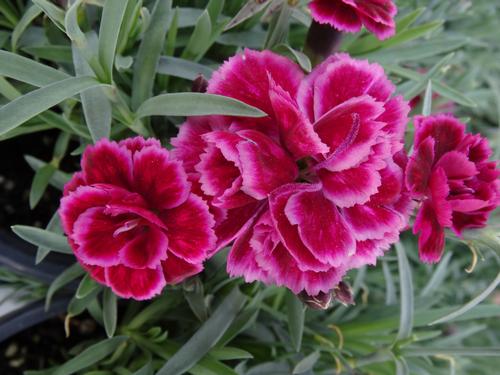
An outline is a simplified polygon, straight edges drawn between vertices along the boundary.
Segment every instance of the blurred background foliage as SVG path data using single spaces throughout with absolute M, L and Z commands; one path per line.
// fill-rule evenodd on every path
M 493 214 L 489 228 L 468 233 L 462 241 L 448 235 L 446 254 L 438 266 L 420 264 L 414 236 L 404 233 L 401 243 L 378 262 L 377 266 L 352 271 L 348 278 L 355 297 L 355 305 L 347 307 L 336 302 L 327 312 L 308 309 L 285 289 L 229 280 L 225 272 L 225 250 L 209 261 L 205 272 L 180 286 L 167 288 L 163 295 L 151 302 L 118 301 L 108 290 L 92 281 L 77 264 L 70 266 L 49 285 L 42 285 L 3 268 L 0 273 L 0 283 L 25 292 L 22 298 L 45 299 L 48 306 L 54 293 L 72 295 L 65 326 L 69 335 L 71 318 L 87 313 L 101 326 L 96 337 L 65 351 L 66 364 L 48 362 L 50 369 L 26 372 L 31 375 L 54 374 L 118 375 L 143 374 L 243 375 L 318 374 L 454 374 L 491 375 L 499 372 L 500 354 L 499 229 L 499 212 Z M 120 138 L 137 133 L 159 137 L 167 148 L 182 119 L 194 109 L 175 108 L 181 98 L 162 94 L 191 91 L 192 82 L 201 73 L 207 78 L 227 58 L 243 48 L 269 48 L 295 59 L 307 71 L 312 65 L 303 52 L 310 20 L 305 1 L 254 1 L 242 12 L 247 0 L 102 1 L 0 0 L 0 140 L 55 130 L 56 141 L 51 159 L 42 160 L 29 156 L 31 150 L 20 150 L 35 172 L 29 202 L 34 208 L 47 189 L 61 189 L 73 170 L 64 168 L 64 160 L 77 158 L 85 146 L 101 136 Z M 339 50 L 382 64 L 399 90 L 414 106 L 413 114 L 443 111 L 456 113 L 472 131 L 487 135 L 498 159 L 500 152 L 500 2 L 488 0 L 398 0 L 397 35 L 382 43 L 366 32 L 343 37 Z M 41 263 L 49 252 L 70 253 L 56 215 L 46 228 L 16 227 L 16 234 L 38 246 L 36 261 Z M 94 76 L 95 80 L 75 83 L 73 76 Z M 413 124 L 409 124 L 407 145 L 411 145 Z

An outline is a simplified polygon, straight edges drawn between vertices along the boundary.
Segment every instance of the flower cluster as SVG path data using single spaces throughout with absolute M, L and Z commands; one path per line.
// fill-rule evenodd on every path
M 60 210 L 63 226 L 77 259 L 97 281 L 109 286 L 119 295 L 126 298 L 147 299 L 159 293 L 166 284 L 175 284 L 201 271 L 205 260 L 220 249 L 233 243 L 226 262 L 230 276 L 242 276 L 248 282 L 257 280 L 286 287 L 310 303 L 324 307 L 332 290 L 343 291 L 342 279 L 348 270 L 375 263 L 407 227 L 412 209 L 420 204 L 413 231 L 420 234 L 419 243 L 421 258 L 427 262 L 439 261 L 444 245 L 444 228 L 451 228 L 459 237 L 464 229 L 484 226 L 491 211 L 498 206 L 500 199 L 497 164 L 490 161 L 491 151 L 484 138 L 466 133 L 464 125 L 449 115 L 415 118 L 415 141 L 413 154 L 408 161 L 403 143 L 410 105 L 400 96 L 394 96 L 395 88 L 379 65 L 353 59 L 345 54 L 332 55 L 307 75 L 291 60 L 268 51 L 246 50 L 227 61 L 212 77 L 206 92 L 238 99 L 265 112 L 265 117 L 256 119 L 230 116 L 201 116 L 188 118 L 172 142 L 174 149 L 169 152 L 156 140 L 137 137 L 118 142 L 103 140 L 85 150 L 81 169 L 66 186 Z
M 313 0 L 309 5 L 314 20 L 322 24 L 327 24 L 341 31 L 348 32 L 359 32 L 363 24 L 369 31 L 374 33 L 379 39 L 384 40 L 394 35 L 396 26 L 394 19 L 397 13 L 397 8 L 392 0 Z

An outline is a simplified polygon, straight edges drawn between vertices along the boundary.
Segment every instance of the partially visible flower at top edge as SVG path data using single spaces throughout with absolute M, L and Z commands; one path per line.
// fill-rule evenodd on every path
M 394 19 L 397 13 L 397 8 L 392 0 L 313 0 L 309 5 L 314 20 L 322 24 L 328 24 L 341 31 L 348 32 L 359 32 L 363 24 L 369 31 L 376 35 L 378 39 L 383 40 L 388 38 L 394 35 L 396 27 Z
M 215 246 L 214 221 L 206 203 L 198 196 L 191 193 L 190 184 L 181 163 L 172 159 L 168 151 L 156 140 L 137 137 L 117 142 L 102 140 L 86 149 L 82 158 L 82 171 L 75 173 L 72 179 L 66 184 L 59 212 L 63 226 L 77 259 L 95 280 L 110 287 L 118 296 L 140 300 L 148 299 L 160 293 L 166 284 L 175 284 L 201 271 L 208 253 Z
M 207 92 L 233 97 L 264 110 L 269 116 L 258 120 L 215 116 L 192 118 L 181 126 L 179 136 L 172 141 L 174 154 L 182 160 L 193 182 L 207 198 L 213 211 L 219 212 L 217 230 L 220 248 L 235 239 L 228 261 L 228 271 L 233 276 L 243 276 L 247 282 L 256 280 L 287 287 L 297 294 L 303 291 L 310 296 L 327 293 L 339 283 L 348 269 L 374 263 L 399 237 L 400 231 L 406 228 L 411 203 L 404 189 L 403 171 L 406 161 L 402 143 L 409 107 L 401 97 L 393 97 L 394 88 L 379 65 L 352 59 L 344 53 L 331 57 L 306 77 L 293 62 L 269 51 L 259 52 L 248 50 L 228 60 L 213 76 Z
M 419 234 L 419 254 L 423 262 L 432 263 L 439 261 L 443 253 L 445 241 L 444 228 L 451 228 L 456 235 L 460 237 L 464 229 L 485 227 L 489 215 L 498 205 L 500 201 L 500 184 L 498 178 L 500 172 L 497 168 L 497 162 L 488 160 L 493 155 L 487 140 L 479 135 L 466 133 L 464 124 L 451 115 L 441 114 L 429 116 L 416 116 L 414 120 L 415 126 L 414 152 L 408 163 L 406 171 L 406 184 L 413 198 L 421 202 L 414 226 L 414 232 Z

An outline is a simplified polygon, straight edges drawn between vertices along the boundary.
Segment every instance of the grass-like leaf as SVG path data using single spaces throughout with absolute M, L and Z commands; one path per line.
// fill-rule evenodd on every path
M 168 361 L 155 375 L 179 375 L 183 374 L 196 364 L 212 347 L 214 347 L 235 318 L 245 301 L 245 297 L 236 286 L 210 317 L 197 331 Z
M 238 100 L 232 98 L 219 95 L 199 93 L 175 93 L 159 95 L 149 99 L 141 105 L 137 112 L 139 118 L 150 116 L 186 116 L 209 115 L 227 115 L 247 117 L 263 117 L 267 115 L 260 110 Z

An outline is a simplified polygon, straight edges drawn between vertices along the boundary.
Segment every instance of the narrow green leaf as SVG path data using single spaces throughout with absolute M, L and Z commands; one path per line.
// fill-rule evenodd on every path
M 71 48 L 66 45 L 44 45 L 38 46 L 27 46 L 22 48 L 22 51 L 35 57 L 38 59 L 42 59 L 57 63 L 71 63 Z
M 134 64 L 131 105 L 133 110 L 136 110 L 142 103 L 153 95 L 153 89 L 157 65 L 162 51 L 163 51 L 166 34 L 171 21 L 171 10 L 172 0 L 157 0 L 153 9 L 151 16 L 151 20 L 141 42 Z
M 106 333 L 109 338 L 114 336 L 116 330 L 117 322 L 117 297 L 110 288 L 105 288 L 103 294 L 103 320 Z
M 153 375 L 153 369 L 151 365 L 151 362 L 149 362 L 141 368 L 132 374 L 135 375 Z
M 78 15 L 78 11 L 81 4 L 84 3 L 84 0 L 75 0 L 66 13 L 64 22 L 65 24 L 66 33 L 71 40 L 73 45 L 78 49 L 82 56 L 87 62 L 98 79 L 104 82 L 107 82 L 105 72 L 99 60 L 98 52 L 93 47 L 87 38 L 84 32 L 80 29 Z
M 110 101 L 101 87 L 97 87 L 85 91 L 80 94 L 85 120 L 93 141 L 96 142 L 102 138 L 109 138 L 111 133 L 112 113 L 112 107 Z M 95 76 L 95 75 L 91 68 L 81 54 L 79 49 L 73 46 L 73 62 L 77 76 Z
M 230 22 L 226 25 L 224 31 L 226 31 L 237 26 L 246 20 L 252 17 L 260 12 L 270 4 L 271 0 L 248 0 L 247 2 Z
M 71 175 L 58 170 L 56 170 L 49 182 L 51 185 L 60 190 L 63 190 L 64 186 L 70 179 Z M 36 158 L 32 156 L 26 155 L 25 158 L 26 161 L 33 170 L 38 171 L 39 169 L 44 167 L 47 163 Z
M 239 290 L 236 286 L 232 292 L 228 295 L 211 316 L 197 331 L 167 362 L 155 375 L 179 375 L 183 374 L 195 365 L 212 348 L 216 345 L 218 341 L 234 320 L 245 301 L 245 297 Z
M 302 339 L 304 327 L 305 311 L 305 307 L 295 294 L 287 290 L 286 296 L 286 300 L 288 320 L 288 326 L 292 345 L 296 352 L 300 352 L 302 343 Z
M 192 278 L 192 279 L 185 281 L 183 285 L 184 296 L 188 303 L 191 309 L 198 319 L 203 322 L 207 319 L 208 314 L 208 310 L 205 302 L 205 298 L 203 284 L 199 278 Z
M 460 92 L 450 87 L 443 83 L 433 79 L 433 87 L 434 91 L 442 96 L 451 100 L 461 105 L 469 107 L 477 107 L 476 103 L 471 99 L 467 97 Z M 422 76 L 418 72 L 398 66 L 394 65 L 386 65 L 385 68 L 389 71 L 402 77 L 413 80 L 419 82 L 422 80 Z
M 396 367 L 396 374 L 394 375 L 410 375 L 410 373 L 408 365 L 405 359 L 401 357 L 402 358 L 394 358 L 395 363 Z
M 89 308 L 90 305 L 97 301 L 97 297 L 103 288 L 101 285 L 99 285 L 91 291 L 85 296 L 81 298 L 73 297 L 68 304 L 67 313 L 69 317 L 74 317 L 79 315 Z
M 320 352 L 318 351 L 314 351 L 314 352 L 310 354 L 297 363 L 293 370 L 293 374 L 302 374 L 311 371 L 319 359 L 320 357 Z
M 33 85 L 38 87 L 45 86 L 70 77 L 69 75 L 61 71 L 59 71 L 49 66 L 7 51 L 0 50 L 0 75 Z
M 451 321 L 471 310 L 488 297 L 496 288 L 500 283 L 500 273 L 498 273 L 496 277 L 492 282 L 486 289 L 473 299 L 459 309 L 436 320 L 432 321 L 429 325 L 433 325 Z
M 124 342 L 128 339 L 126 336 L 119 336 L 104 340 L 96 344 L 89 347 L 77 356 L 56 369 L 52 375 L 69 375 L 91 366 L 96 363 L 97 363 L 111 354 Z
M 76 292 L 75 297 L 78 299 L 83 299 L 96 289 L 100 285 L 95 281 L 94 281 L 90 274 L 86 274 L 82 279 Z
M 55 144 L 53 152 L 53 159 L 58 162 L 62 160 L 66 154 L 70 139 L 70 134 L 65 132 L 61 132 L 58 137 Z
M 182 58 L 190 60 L 197 60 L 197 57 L 201 55 L 206 49 L 209 44 L 213 31 L 209 13 L 206 9 L 201 15 L 197 22 L 189 40 L 181 56 Z
M 289 3 L 284 2 L 280 11 L 274 15 L 269 28 L 268 33 L 265 44 L 265 49 L 271 49 L 276 46 L 280 44 L 285 43 L 288 35 L 289 25 L 290 20 L 292 12 L 292 7 L 287 4 Z
M 445 278 L 449 270 L 448 266 L 451 258 L 453 254 L 452 252 L 447 252 L 438 264 L 434 272 L 428 282 L 422 290 L 420 296 L 424 297 L 430 295 L 441 285 Z
M 137 112 L 137 116 L 140 118 L 148 116 L 185 116 L 208 115 L 213 115 L 217 114 L 222 115 L 240 116 L 249 117 L 263 117 L 267 115 L 260 110 L 247 104 L 232 98 L 218 95 L 201 93 L 175 93 L 159 95 L 149 99 L 141 105 Z
M 396 243 L 395 247 L 397 252 L 400 283 L 400 304 L 401 302 L 400 321 L 399 328 L 397 336 L 397 340 L 403 340 L 410 337 L 413 329 L 414 299 L 412 277 L 412 272 L 407 258 L 405 249 L 401 243 Z
M 402 354 L 407 357 L 433 356 L 440 355 L 464 357 L 500 357 L 500 347 L 474 347 L 466 348 L 468 347 L 441 348 L 437 348 L 433 347 L 423 348 L 408 347 L 402 349 Z
M 105 74 L 108 79 L 108 83 L 112 83 L 112 76 L 114 63 L 121 27 L 124 22 L 124 18 L 129 0 L 107 0 L 104 4 L 99 33 L 99 58 Z
M 11 39 L 11 44 L 13 52 L 17 49 L 17 45 L 20 38 L 24 32 L 29 26 L 33 21 L 35 19 L 42 13 L 42 11 L 39 6 L 35 5 L 31 5 L 28 9 L 24 11 L 23 15 L 12 32 Z
M 307 55 L 302 52 L 296 50 L 286 44 L 278 44 L 274 49 L 275 51 L 280 52 L 292 57 L 301 67 L 304 71 L 309 73 L 312 69 L 312 65 L 310 60 Z
M 29 197 L 29 204 L 31 209 L 34 209 L 37 205 L 45 192 L 50 180 L 57 169 L 53 164 L 48 163 L 37 171 L 34 176 L 31 187 Z
M 405 98 L 409 100 L 413 98 L 422 92 L 422 91 L 426 86 L 427 82 L 435 77 L 439 73 L 441 69 L 445 66 L 451 61 L 455 54 L 451 53 L 441 59 L 423 76 L 421 80 L 404 93 Z
M 65 14 L 64 10 L 57 6 L 51 2 L 46 0 L 32 0 L 34 4 L 38 6 L 50 19 L 61 31 L 65 32 L 64 21 Z
M 68 242 L 67 237 L 42 229 L 34 227 L 21 225 L 13 225 L 12 229 L 14 233 L 26 241 L 36 246 L 40 246 L 51 249 L 53 251 L 65 254 L 72 254 L 72 250 Z
M 211 77 L 213 70 L 207 66 L 183 59 L 170 56 L 162 56 L 159 61 L 157 69 L 158 73 L 182 78 L 190 80 L 194 80 L 196 78 L 201 74 L 207 79 Z
M 45 309 L 48 310 L 53 296 L 56 292 L 69 283 L 79 277 L 85 274 L 85 270 L 78 264 L 80 263 L 75 263 L 62 272 L 50 285 L 46 295 L 45 304 Z
M 16 99 L 0 108 L 0 135 L 4 134 L 44 111 L 61 102 L 87 89 L 103 85 L 94 79 L 89 77 L 77 77 L 75 78 L 70 78 L 59 81 L 35 90 Z
M 386 296 L 385 301 L 386 305 L 392 305 L 396 303 L 397 302 L 396 291 L 393 277 L 388 264 L 387 261 L 382 261 L 383 271 L 385 280 L 386 288 Z
M 431 114 L 432 110 L 432 96 L 433 92 L 432 87 L 432 80 L 427 81 L 427 85 L 424 97 L 422 113 L 423 116 L 428 116 Z
M 206 5 L 206 10 L 208 11 L 212 25 L 216 25 L 217 23 L 218 18 L 221 13 L 224 6 L 225 1 L 223 0 L 210 0 L 207 6 Z
M 211 350 L 209 354 L 214 358 L 221 361 L 235 360 L 244 359 L 252 359 L 253 355 L 247 351 L 238 348 L 230 347 L 224 347 L 222 348 L 215 348 Z
M 51 232 L 58 234 L 62 234 L 63 232 L 61 226 L 59 214 L 56 210 L 46 227 L 45 230 Z M 42 246 L 38 246 L 35 263 L 37 265 L 43 261 L 48 254 L 52 251 L 50 248 Z

